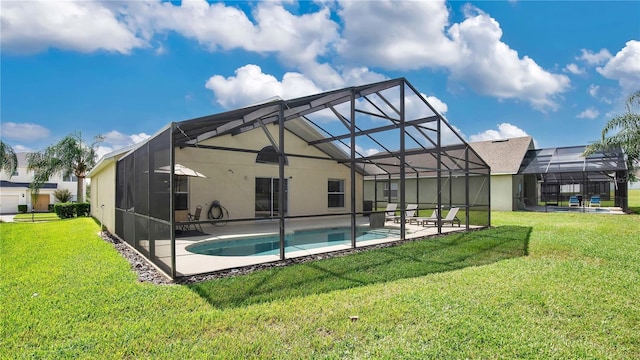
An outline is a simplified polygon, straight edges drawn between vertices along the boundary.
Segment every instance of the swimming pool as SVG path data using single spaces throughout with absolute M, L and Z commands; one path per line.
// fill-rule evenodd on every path
M 548 207 L 546 212 L 575 212 L 596 213 L 610 213 L 609 209 L 604 208 L 572 207 L 567 208 L 565 207 Z
M 244 256 L 279 255 L 279 234 L 236 238 L 232 240 L 210 240 L 186 246 L 186 250 L 196 254 L 220 256 Z M 285 252 L 289 252 L 314 249 L 334 245 L 349 245 L 351 241 L 351 230 L 348 226 L 347 227 L 333 228 L 299 230 L 285 236 Z M 373 229 L 365 228 L 356 228 L 356 241 L 374 240 L 400 236 L 399 230 L 385 228 Z

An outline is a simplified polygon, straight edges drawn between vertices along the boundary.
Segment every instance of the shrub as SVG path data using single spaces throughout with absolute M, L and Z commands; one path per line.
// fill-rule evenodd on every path
M 54 212 L 54 204 L 48 204 L 48 212 Z
M 76 204 L 66 202 L 68 203 L 58 203 L 54 205 L 54 208 L 55 212 L 59 218 L 63 219 L 75 217 L 76 213 Z
M 27 205 L 18 205 L 18 212 L 21 213 L 26 213 L 27 211 Z
M 54 191 L 54 196 L 58 201 L 62 203 L 66 203 L 70 201 L 72 199 L 72 195 L 70 191 L 67 189 L 58 189 Z
M 54 205 L 55 212 L 59 217 L 63 219 L 75 217 L 90 216 L 90 203 L 71 203 L 67 202 L 65 203 L 58 203 Z
M 76 214 L 78 217 L 83 216 L 90 216 L 90 203 L 84 202 L 86 203 L 76 203 Z

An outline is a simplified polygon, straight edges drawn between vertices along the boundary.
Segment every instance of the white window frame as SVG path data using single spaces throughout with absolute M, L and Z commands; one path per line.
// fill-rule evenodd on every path
M 391 188 L 391 199 L 397 199 L 398 197 L 398 183 L 396 182 L 386 182 L 384 183 L 383 196 L 386 200 L 387 199 L 389 198 L 389 188 Z

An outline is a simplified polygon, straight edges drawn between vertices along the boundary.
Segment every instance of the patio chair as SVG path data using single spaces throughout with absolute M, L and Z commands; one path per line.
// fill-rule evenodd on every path
M 397 204 L 393 203 L 388 203 L 386 208 L 385 211 L 385 221 L 389 221 L 394 219 L 395 215 L 395 212 L 397 208 Z
M 438 213 L 438 209 L 434 209 L 432 214 L 428 217 L 417 217 L 410 219 L 409 223 L 412 224 L 415 222 L 416 225 L 423 225 L 425 221 L 430 220 L 437 220 Z
M 447 223 L 451 223 L 452 227 L 457 221 L 457 223 L 460 228 L 460 221 L 457 217 L 457 214 L 459 210 L 458 206 L 450 209 L 446 217 L 441 219 L 441 224 Z M 427 219 L 423 221 L 423 226 L 425 226 L 432 222 L 436 225 L 438 220 L 437 219 Z
M 589 207 L 599 207 L 601 206 L 601 202 L 600 197 L 599 195 L 594 195 L 590 197 Z
M 578 197 L 576 196 L 570 196 L 569 201 L 569 207 L 576 206 L 576 207 L 580 206 L 580 202 Z
M 202 207 L 203 206 L 199 205 L 197 206 L 194 214 L 189 213 L 187 216 L 188 216 L 187 220 L 190 221 L 199 221 L 200 219 L 201 214 L 202 210 Z M 191 225 L 193 225 L 195 231 L 199 229 L 202 233 L 203 231 L 201 224 L 195 223 L 194 224 L 186 224 L 187 231 Z
M 405 210 L 405 221 L 408 223 L 411 218 L 415 218 L 418 206 L 417 204 L 408 204 Z M 401 216 L 394 216 L 393 219 L 394 222 L 399 223 L 401 220 Z

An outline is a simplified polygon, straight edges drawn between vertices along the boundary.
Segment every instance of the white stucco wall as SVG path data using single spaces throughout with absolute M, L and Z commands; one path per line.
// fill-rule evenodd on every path
M 102 222 L 110 232 L 115 233 L 115 187 L 116 165 L 116 161 L 111 161 L 98 172 L 92 175 L 90 193 L 91 191 L 91 216 Z
M 189 177 L 189 207 L 191 211 L 200 204 L 206 212 L 212 201 L 217 199 L 229 212 L 230 218 L 253 218 L 255 214 L 255 177 L 279 178 L 279 166 L 275 164 L 266 164 L 256 163 L 256 154 L 206 149 L 184 148 L 175 150 L 176 162 L 203 173 L 207 178 Z M 290 156 L 284 173 L 289 182 L 288 199 L 288 216 L 334 213 L 350 212 L 350 169 L 346 166 L 333 161 L 294 157 Z M 259 150 L 271 144 L 261 129 L 257 129 L 234 136 L 229 135 L 218 137 L 206 141 L 202 144 L 245 149 Z M 324 153 L 308 145 L 300 139 L 287 131 L 285 135 L 285 149 L 287 153 L 327 157 Z M 327 183 L 329 179 L 345 180 L 345 206 L 341 208 L 329 208 Z M 357 174 L 356 185 L 356 211 L 362 211 L 362 178 Z M 272 136 L 277 139 L 277 126 L 269 126 Z
M 514 208 L 514 192 L 513 175 L 491 175 L 491 209 L 497 211 L 512 211 Z

